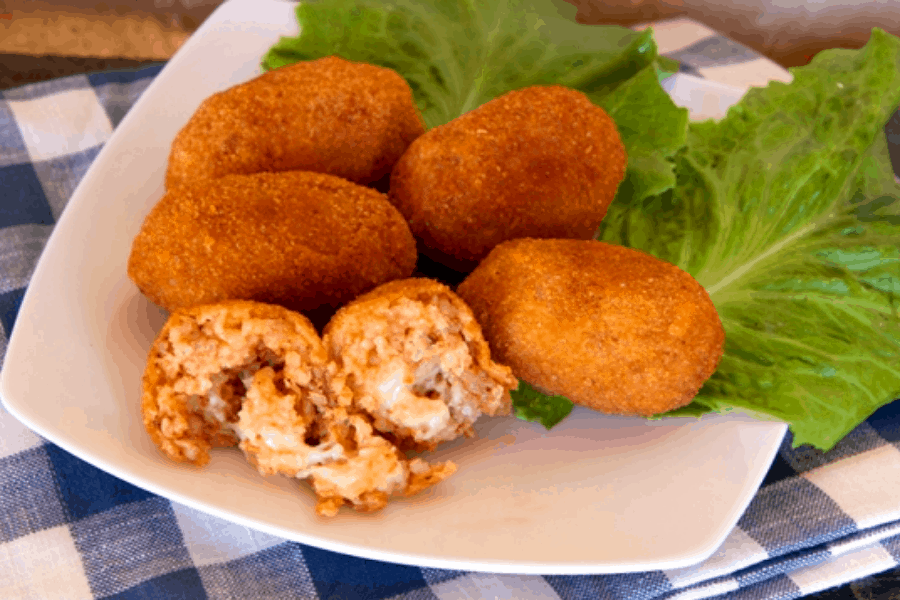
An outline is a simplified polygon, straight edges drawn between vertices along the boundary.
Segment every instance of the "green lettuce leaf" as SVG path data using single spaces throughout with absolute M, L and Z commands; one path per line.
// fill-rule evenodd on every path
M 674 165 L 674 155 L 685 146 L 688 123 L 688 113 L 686 109 L 675 108 L 669 96 L 654 80 L 658 81 L 660 73 L 650 68 L 645 68 L 607 94 L 590 96 L 593 101 L 604 108 L 615 121 L 628 153 L 628 162 L 625 179 L 621 184 L 610 210 L 660 194 L 674 187 L 676 179 Z
M 900 193 L 889 162 L 883 127 L 900 102 L 900 40 L 876 29 L 864 49 L 822 52 L 810 66 L 793 70 L 794 82 L 753 90 L 720 121 L 690 125 L 687 145 L 676 158 L 677 185 L 667 192 L 621 205 L 604 221 L 599 238 L 641 249 L 686 269 L 708 290 L 726 329 L 726 351 L 718 369 L 690 406 L 674 414 L 691 414 L 736 409 L 771 415 L 791 423 L 795 445 L 808 444 L 827 450 L 880 406 L 900 396 L 900 318 L 897 311 L 900 288 Z
M 446 0 L 424 3 L 411 0 L 332 0 L 301 3 L 296 10 L 301 30 L 298 37 L 282 38 L 261 61 L 265 70 L 335 54 L 350 60 L 381 65 L 397 71 L 410 85 L 427 127 L 439 126 L 508 91 L 539 84 L 559 84 L 583 91 L 595 102 L 608 110 L 618 126 L 630 160 L 623 187 L 631 198 L 661 193 L 674 185 L 673 155 L 685 144 L 687 111 L 675 106 L 659 84 L 660 77 L 672 71 L 672 62 L 659 57 L 650 31 L 638 32 L 615 26 L 588 26 L 574 22 L 576 8 L 562 0 L 500 0 L 489 2 Z
M 538 391 L 526 382 L 520 380 L 518 388 L 511 393 L 513 408 L 517 418 L 528 421 L 539 422 L 548 430 L 564 419 L 573 410 L 573 402 L 562 396 L 548 396 Z

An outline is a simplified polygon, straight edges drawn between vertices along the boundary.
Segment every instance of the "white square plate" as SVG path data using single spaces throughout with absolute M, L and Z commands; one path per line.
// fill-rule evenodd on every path
M 10 412 L 39 434 L 82 459 L 133 484 L 202 511 L 302 543 L 369 558 L 434 567 L 495 572 L 556 574 L 629 572 L 686 566 L 703 560 L 721 544 L 753 496 L 774 457 L 787 426 L 738 416 L 660 420 L 610 417 L 579 408 L 553 431 L 511 418 L 483 419 L 477 426 L 478 439 L 451 443 L 432 455 L 435 460 L 453 459 L 460 468 L 451 479 L 414 498 L 397 500 L 379 514 L 360 514 L 347 509 L 331 520 L 315 517 L 312 491 L 288 478 L 258 476 L 235 448 L 216 451 L 210 465 L 201 470 L 169 462 L 156 449 L 143 429 L 139 408 L 140 380 L 149 346 L 164 320 L 163 312 L 147 301 L 125 275 L 131 242 L 149 209 L 162 195 L 165 164 L 172 139 L 206 96 L 258 75 L 260 58 L 279 36 L 297 33 L 293 4 L 276 0 L 233 0 L 220 7 L 163 70 L 115 132 L 72 197 L 47 246 L 24 299 L 2 372 L 2 396 Z M 681 76 L 667 83 L 681 104 L 703 111 L 735 101 L 740 92 Z

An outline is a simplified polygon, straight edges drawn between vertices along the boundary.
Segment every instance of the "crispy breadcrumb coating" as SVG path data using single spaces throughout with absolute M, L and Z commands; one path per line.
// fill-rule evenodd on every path
M 417 256 L 414 240 L 403 218 L 382 193 L 332 176 L 307 172 L 286 172 L 228 176 L 217 180 L 182 187 L 167 193 L 149 213 L 134 241 L 128 263 L 128 275 L 151 301 L 169 310 L 228 299 L 244 299 L 279 304 L 293 310 L 309 311 L 324 306 L 335 307 L 382 283 L 411 275 Z
M 515 375 L 545 392 L 555 394 L 606 413 L 654 415 L 688 404 L 715 370 L 724 348 L 724 331 L 714 305 L 701 285 L 682 269 L 639 251 L 598 241 L 521 239 L 500 244 L 458 288 L 458 293 L 471 306 L 497 359 L 511 366 Z
M 146 429 L 157 446 L 173 460 L 206 465 L 211 447 L 237 445 L 263 475 L 279 474 L 309 480 L 318 498 L 317 513 L 330 516 L 345 502 L 360 511 L 381 509 L 392 495 L 411 495 L 444 479 L 455 471 L 453 463 L 430 464 L 419 458 L 408 460 L 393 443 L 373 431 L 369 418 L 361 414 L 350 414 L 327 398 L 327 379 L 334 369 L 314 328 L 304 316 L 277 306 L 245 301 L 230 301 L 173 312 L 151 349 L 143 383 L 142 410 Z
M 165 184 L 170 189 L 204 179 L 218 178 L 225 175 L 300 170 L 328 173 L 362 184 L 374 182 L 385 176 L 413 140 L 424 132 L 424 126 L 414 104 L 411 91 L 405 80 L 392 70 L 372 65 L 350 62 L 337 57 L 329 57 L 282 67 L 212 96 L 204 101 L 173 142 Z
M 460 298 L 444 285 L 429 279 L 406 279 L 383 285 L 342 308 L 325 328 L 323 340 L 329 355 L 338 365 L 337 373 L 330 379 L 332 395 L 349 410 L 358 410 L 372 416 L 376 430 L 389 434 L 404 447 L 432 449 L 442 442 L 473 434 L 473 423 L 482 415 L 508 414 L 511 408 L 509 391 L 516 388 L 517 382 L 508 368 L 492 361 L 489 348 L 471 311 Z
M 615 124 L 603 109 L 593 104 L 582 92 L 558 86 L 537 86 L 507 93 L 442 126 L 432 129 L 416 140 L 398 162 L 391 175 L 390 200 L 408 220 L 413 233 L 420 241 L 420 251 L 437 261 L 460 271 L 470 271 L 493 247 L 503 241 L 522 237 L 590 239 L 595 233 L 625 174 L 626 154 Z

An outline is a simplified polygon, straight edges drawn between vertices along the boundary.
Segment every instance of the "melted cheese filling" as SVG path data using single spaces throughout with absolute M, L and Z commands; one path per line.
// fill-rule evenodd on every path
M 451 422 L 451 416 L 448 407 L 440 398 L 432 399 L 414 393 L 411 385 L 414 378 L 407 365 L 401 365 L 380 380 L 375 388 L 379 394 L 381 401 L 377 410 L 384 418 L 416 432 L 419 439 L 430 440 L 438 436 Z

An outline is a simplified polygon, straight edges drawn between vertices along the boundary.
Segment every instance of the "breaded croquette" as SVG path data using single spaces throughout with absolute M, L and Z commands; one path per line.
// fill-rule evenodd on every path
M 323 306 L 335 307 L 380 284 L 411 275 L 416 263 L 416 245 L 404 219 L 380 192 L 328 175 L 305 172 L 286 172 L 228 176 L 170 190 L 151 211 L 133 243 L 127 273 L 149 299 L 168 310 L 227 299 L 245 299 L 278 304 L 294 310 L 309 311 Z
M 244 399 L 278 389 L 280 394 L 290 396 L 292 405 L 301 407 L 299 422 L 308 425 L 325 405 L 325 375 L 328 358 L 318 334 L 304 316 L 277 306 L 245 301 L 228 301 L 217 304 L 201 306 L 172 313 L 151 347 L 143 379 L 142 406 L 144 425 L 154 442 L 170 459 L 202 466 L 208 462 L 210 448 L 236 445 L 241 438 L 238 421 Z
M 372 65 L 348 62 L 336 56 L 284 66 L 214 95 L 204 101 L 173 142 L 165 184 L 169 189 L 201 179 L 217 178 L 229 174 L 246 174 L 268 171 L 304 170 L 331 174 L 362 184 L 374 182 L 387 175 L 410 143 L 424 132 L 424 126 L 414 104 L 411 91 L 405 80 L 392 70 Z
M 625 173 L 626 154 L 615 124 L 603 109 L 593 104 L 582 92 L 557 86 L 527 88 L 508 93 L 418 138 L 396 164 L 391 176 L 389 199 L 407 219 L 413 233 L 420 241 L 420 251 L 436 261 L 461 271 L 470 271 L 497 243 L 521 237 L 591 239 L 603 218 Z
M 385 284 L 341 308 L 325 328 L 323 340 L 330 357 L 337 365 L 337 373 L 330 380 L 332 394 L 342 406 L 371 416 L 378 431 L 389 434 L 404 448 L 432 449 L 442 442 L 473 434 L 473 423 L 482 415 L 508 414 L 512 407 L 509 392 L 518 385 L 509 368 L 492 361 L 489 348 L 471 311 L 459 297 L 443 284 L 429 279 L 406 279 Z
M 522 239 L 499 244 L 457 289 L 460 296 L 471 306 L 498 361 L 510 366 L 516 376 L 548 394 L 560 395 L 602 412 L 636 415 L 654 415 L 688 404 L 716 368 L 723 351 L 724 331 L 713 303 L 701 285 L 678 267 L 636 250 L 592 240 L 550 240 Z
M 358 510 L 369 511 L 383 507 L 392 494 L 410 495 L 438 482 L 455 472 L 453 463 L 430 465 L 421 459 L 408 460 L 390 441 L 373 433 L 370 422 L 362 415 L 351 415 L 327 400 L 326 379 L 334 368 L 315 329 L 304 316 L 277 306 L 245 301 L 230 301 L 173 312 L 151 349 L 143 381 L 142 409 L 146 428 L 154 442 L 170 458 L 199 465 L 207 464 L 211 447 L 238 445 L 262 474 L 280 474 L 301 479 L 309 478 L 318 498 L 317 513 L 332 516 L 342 504 L 348 503 Z

